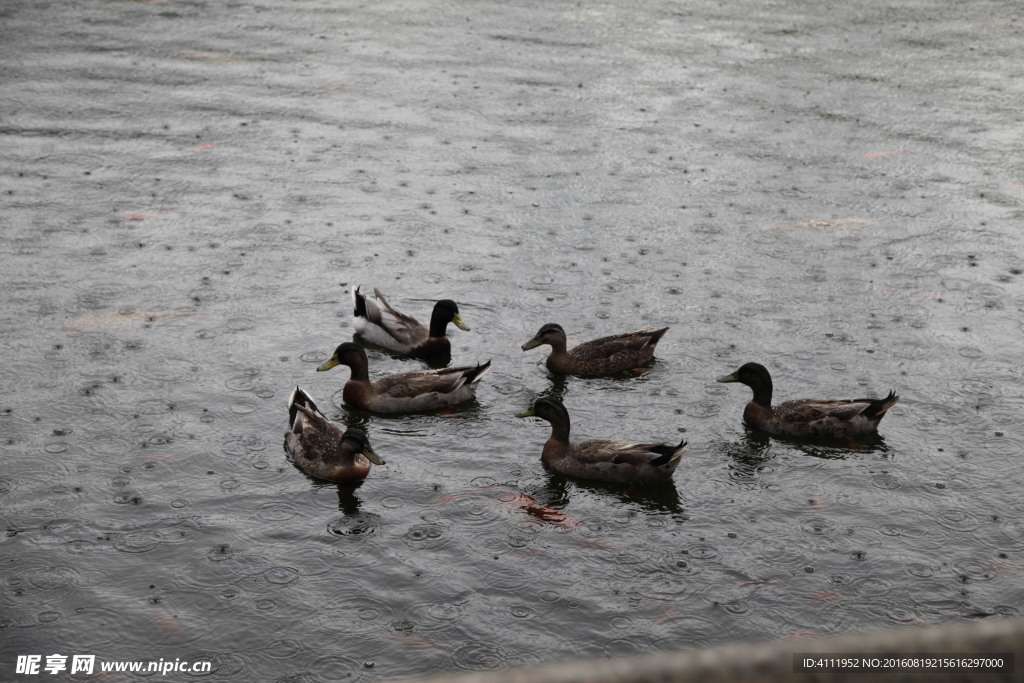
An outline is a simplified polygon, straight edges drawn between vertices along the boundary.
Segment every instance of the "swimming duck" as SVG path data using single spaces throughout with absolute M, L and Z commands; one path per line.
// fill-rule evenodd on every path
M 331 358 L 318 367 L 318 371 L 326 371 L 338 365 L 347 365 L 351 370 L 351 376 L 344 386 L 343 399 L 345 403 L 355 408 L 382 413 L 408 412 L 431 410 L 457 404 L 473 398 L 478 382 L 491 366 L 490 360 L 483 365 L 445 368 L 437 370 L 407 372 L 388 375 L 371 382 L 369 378 L 367 357 L 364 349 L 353 342 L 345 342 L 338 346 Z
M 451 351 L 450 341 L 445 334 L 448 323 L 453 323 L 465 332 L 470 329 L 461 318 L 457 305 L 454 301 L 446 299 L 435 303 L 428 328 L 409 315 L 399 312 L 390 306 L 379 291 L 375 288 L 373 297 L 365 296 L 357 286 L 353 293 L 355 330 L 366 340 L 384 348 L 420 359 L 428 359 L 449 356 Z
M 746 363 L 732 374 L 718 378 L 717 382 L 740 382 L 753 389 L 753 399 L 746 405 L 743 415 L 744 422 L 750 427 L 780 436 L 811 437 L 840 437 L 875 434 L 879 423 L 889 409 L 899 401 L 899 397 L 892 391 L 884 398 L 832 399 L 799 399 L 771 405 L 773 386 L 769 371 L 759 363 Z
M 321 413 L 309 395 L 297 386 L 289 399 L 289 427 L 285 433 L 285 446 L 296 464 L 307 474 L 322 479 L 343 483 L 353 483 L 363 481 L 371 470 L 371 464 L 384 465 L 384 461 L 374 452 L 365 433 L 361 429 L 351 428 L 345 431 Z
M 537 416 L 551 423 L 552 432 L 543 449 L 542 462 L 552 469 L 563 474 L 586 479 L 625 483 L 651 483 L 670 481 L 688 442 L 682 441 L 676 446 L 659 443 L 644 444 L 617 440 L 591 440 L 574 443 L 569 441 L 570 419 L 567 411 L 559 399 L 551 397 L 538 399 L 531 408 L 518 414 L 519 417 Z
M 559 324 L 549 323 L 542 326 L 535 336 L 520 347 L 525 351 L 547 343 L 553 348 L 546 361 L 547 368 L 556 374 L 579 375 L 591 375 L 612 373 L 639 367 L 652 359 L 656 345 L 669 328 L 654 330 L 649 328 L 601 338 L 579 344 L 568 351 L 565 331 Z

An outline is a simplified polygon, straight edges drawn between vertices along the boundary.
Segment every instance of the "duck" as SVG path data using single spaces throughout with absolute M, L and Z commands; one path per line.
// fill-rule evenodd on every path
M 795 437 L 847 437 L 877 434 L 878 424 L 890 408 L 899 403 L 900 397 L 891 390 L 885 398 L 856 398 L 852 399 L 820 398 L 790 400 L 772 406 L 773 385 L 771 376 L 766 367 L 756 362 L 748 362 L 732 373 L 718 378 L 719 383 L 739 382 L 753 389 L 753 398 L 744 408 L 743 419 L 746 425 L 773 435 Z
M 385 376 L 371 382 L 368 373 L 368 362 L 365 350 L 354 342 L 345 342 L 338 346 L 332 356 L 316 369 L 322 372 L 339 365 L 347 365 L 351 370 L 351 375 L 343 389 L 343 401 L 351 407 L 379 413 L 411 412 L 432 410 L 458 404 L 473 398 L 479 381 L 490 368 L 491 361 L 473 366 L 452 367 L 435 370 L 405 372 Z
M 446 334 L 448 324 L 453 323 L 464 332 L 470 330 L 460 315 L 457 304 L 449 299 L 437 301 L 433 308 L 429 327 L 423 325 L 414 318 L 391 307 L 376 287 L 373 296 L 364 295 L 358 286 L 353 290 L 354 318 L 354 328 L 365 340 L 385 349 L 407 355 L 414 358 L 426 360 L 450 356 L 451 344 Z
M 562 474 L 583 479 L 618 483 L 647 484 L 666 482 L 671 480 L 687 444 L 685 440 L 674 446 L 663 443 L 641 443 L 619 440 L 590 440 L 574 443 L 570 441 L 570 417 L 562 401 L 554 397 L 546 397 L 537 400 L 532 407 L 518 414 L 519 417 L 537 416 L 551 423 L 552 432 L 543 449 L 541 459 L 547 467 Z
M 582 376 L 613 373 L 640 367 L 652 359 L 657 344 L 669 328 L 654 329 L 648 328 L 601 338 L 579 344 L 568 351 L 565 331 L 560 325 L 553 323 L 544 324 L 532 339 L 522 345 L 524 351 L 546 344 L 550 345 L 552 349 L 546 361 L 547 368 L 552 372 L 558 374 Z
M 355 483 L 364 481 L 369 473 L 372 465 L 383 466 L 386 462 L 375 453 L 364 430 L 353 428 L 343 430 L 324 415 L 305 391 L 296 386 L 289 399 L 289 425 L 285 433 L 285 447 L 295 464 L 309 476 L 340 483 Z

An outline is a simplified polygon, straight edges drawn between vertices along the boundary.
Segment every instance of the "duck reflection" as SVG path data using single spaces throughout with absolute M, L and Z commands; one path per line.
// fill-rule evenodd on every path
M 570 478 L 553 471 L 548 471 L 544 487 L 534 492 L 533 499 L 545 501 L 545 506 L 559 510 L 569 504 L 573 489 L 582 489 L 616 497 L 622 504 L 634 507 L 645 513 L 657 514 L 684 515 L 684 511 L 676 485 L 671 481 L 660 482 L 652 484 L 634 485 Z
M 378 531 L 381 525 L 381 518 L 379 514 L 361 511 L 362 500 L 356 494 L 362 483 L 354 484 L 335 484 L 338 500 L 338 510 L 343 514 L 328 524 L 328 531 L 335 536 L 358 536 L 372 534 Z M 324 487 L 330 485 L 324 483 Z

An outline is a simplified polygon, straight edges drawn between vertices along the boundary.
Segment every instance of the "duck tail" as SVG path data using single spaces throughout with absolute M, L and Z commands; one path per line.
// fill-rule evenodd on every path
M 483 375 L 490 369 L 492 360 L 488 360 L 485 364 L 478 364 L 477 367 L 470 372 L 465 377 L 465 381 L 470 384 L 475 384 L 480 381 Z
M 887 411 L 899 402 L 900 397 L 890 390 L 889 394 L 884 398 L 872 400 L 868 407 L 860 414 L 864 417 L 876 419 L 880 420 L 884 416 Z
M 291 394 L 289 402 L 289 426 L 294 426 L 295 418 L 300 406 L 307 409 L 315 412 L 319 412 L 317 407 L 309 395 L 299 387 L 297 385 Z
M 665 327 L 651 332 L 650 337 L 648 344 L 650 346 L 656 346 L 657 344 L 669 329 L 669 327 Z
M 368 318 L 365 297 L 360 291 L 360 286 L 357 286 L 352 292 L 353 304 L 354 308 L 353 315 L 358 318 Z
M 656 449 L 654 449 L 658 452 L 663 454 L 658 457 L 653 459 L 648 463 L 652 466 L 657 467 L 668 465 L 674 469 L 682 455 L 683 452 L 688 444 L 684 439 L 676 447 L 666 446 L 662 446 Z

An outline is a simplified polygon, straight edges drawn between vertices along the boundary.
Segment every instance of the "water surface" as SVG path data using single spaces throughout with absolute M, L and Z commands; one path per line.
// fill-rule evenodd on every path
M 0 483 L 5 552 L 0 557 L 1 665 L 10 678 L 17 654 L 95 654 L 99 660 L 213 660 L 216 680 L 372 680 L 533 663 L 1019 614 L 1024 550 L 1020 348 L 1022 292 L 1021 33 L 1011 2 L 962 3 L 935 13 L 932 3 L 869 1 L 809 14 L 803 3 L 480 3 L 80 2 L 71 7 L 16 0 L 0 9 L 3 234 Z M 346 371 L 314 372 L 338 343 L 351 338 L 349 292 L 356 284 L 379 287 L 397 306 L 426 319 L 433 299 L 455 298 L 472 332 L 452 331 L 454 363 L 494 362 L 473 403 L 447 413 L 381 418 L 350 414 L 339 402 Z M 577 437 L 691 441 L 673 487 L 653 491 L 569 481 L 546 472 L 538 460 L 548 425 L 513 415 L 547 392 L 564 395 Z M 751 359 L 771 367 L 778 397 L 901 393 L 878 438 L 849 447 L 762 438 L 739 423 L 747 388 L 713 381 Z M 364 425 L 387 464 L 357 488 L 314 482 L 289 464 L 281 447 L 288 394 L 299 383 L 338 421 Z M 545 322 L 557 322 L 579 340 L 648 325 L 672 327 L 645 376 L 556 380 L 522 344 Z M 422 367 L 371 350 L 371 374 Z

